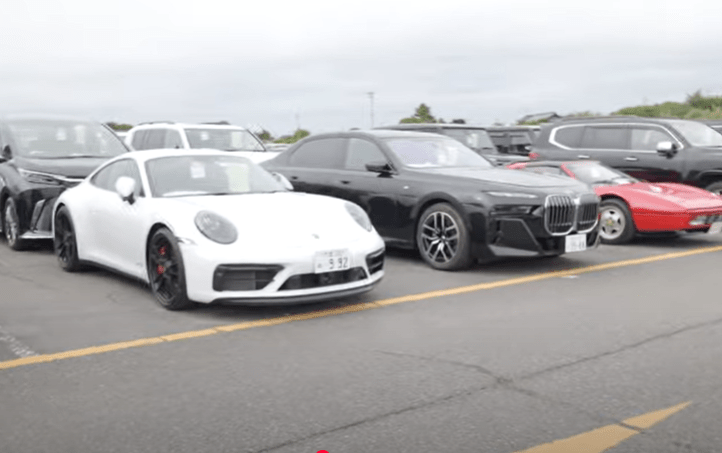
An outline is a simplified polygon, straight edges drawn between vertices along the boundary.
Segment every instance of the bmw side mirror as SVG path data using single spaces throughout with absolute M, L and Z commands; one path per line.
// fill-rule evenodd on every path
M 294 191 L 294 188 L 292 184 L 286 177 L 279 173 L 273 171 L 272 175 L 278 182 L 282 184 L 284 188 L 290 191 Z
M 663 141 L 658 143 L 657 148 L 658 155 L 659 154 L 669 158 L 675 155 L 677 150 L 677 145 L 670 141 Z
M 120 176 L 116 182 L 115 187 L 116 191 L 120 196 L 122 200 L 127 202 L 130 204 L 134 204 L 134 193 L 136 188 L 136 184 L 134 179 L 126 176 Z
M 388 162 L 380 161 L 375 162 L 371 162 L 366 164 L 365 166 L 368 171 L 381 174 L 388 174 L 392 173 L 393 169 Z
M 5 145 L 7 146 L 3 147 L 2 151 L 0 154 L 0 162 L 3 162 L 8 161 L 12 159 L 12 153 L 11 149 L 9 145 Z

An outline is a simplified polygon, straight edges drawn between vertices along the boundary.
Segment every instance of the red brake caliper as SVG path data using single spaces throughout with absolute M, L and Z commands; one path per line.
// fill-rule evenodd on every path
M 158 275 L 160 275 L 164 273 L 165 269 L 162 265 L 158 264 L 156 270 Z M 163 246 L 159 249 L 159 253 L 161 256 L 165 256 L 166 252 L 166 248 L 167 247 Z

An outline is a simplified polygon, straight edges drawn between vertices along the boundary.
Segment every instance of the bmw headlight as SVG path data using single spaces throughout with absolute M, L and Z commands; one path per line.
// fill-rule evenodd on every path
M 704 225 L 708 223 L 708 216 L 706 215 L 700 215 L 702 216 L 698 216 L 689 222 L 690 225 L 695 226 Z
M 368 231 L 372 231 L 373 227 L 371 222 L 368 216 L 364 210 L 360 207 L 354 203 L 346 202 L 345 207 L 347 211 L 360 226 Z
M 219 215 L 209 211 L 200 211 L 195 218 L 195 223 L 199 231 L 210 240 L 222 244 L 230 244 L 236 241 L 238 236 L 236 228 L 230 221 Z
M 538 195 L 528 193 L 514 192 L 486 192 L 491 196 L 503 198 L 516 198 L 531 199 L 535 199 L 539 198 Z

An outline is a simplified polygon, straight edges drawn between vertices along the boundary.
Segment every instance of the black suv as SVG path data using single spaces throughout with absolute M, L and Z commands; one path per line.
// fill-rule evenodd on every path
M 538 135 L 540 130 L 540 126 L 528 126 L 519 125 L 515 126 L 489 126 L 487 129 L 491 139 L 500 153 L 521 156 L 527 157 L 529 153 L 532 145 Z
M 639 179 L 651 182 L 676 182 L 690 184 L 722 195 L 722 135 L 707 125 L 697 121 L 677 119 L 635 117 L 631 116 L 613 116 L 609 117 L 576 118 L 563 120 L 542 126 L 540 134 L 532 147 L 531 158 L 542 160 L 572 160 L 587 159 L 599 161 Z
M 64 117 L 8 116 L 0 120 L 0 227 L 12 249 L 19 250 L 30 240 L 52 238 L 52 210 L 57 197 L 67 188 L 78 184 L 96 168 L 108 159 L 129 151 L 118 136 L 106 126 L 96 122 Z
M 425 261 L 435 269 L 452 270 L 468 267 L 475 258 L 486 261 L 498 256 L 556 256 L 595 247 L 598 243 L 598 216 L 599 198 L 587 185 L 570 178 L 535 174 L 497 167 L 458 141 L 438 134 L 384 130 L 316 134 L 298 142 L 276 157 L 261 164 L 265 169 L 282 174 L 300 191 L 336 197 L 353 202 L 365 209 L 378 232 L 389 246 L 418 249 Z
M 708 125 L 709 126 L 717 131 L 721 134 L 722 134 L 722 120 L 703 120 L 699 122 L 701 122 Z
M 524 156 L 520 156 L 507 153 L 502 153 L 493 142 L 488 132 L 486 127 L 463 124 L 433 123 L 405 123 L 389 126 L 378 127 L 375 129 L 397 130 L 435 133 L 448 136 L 459 141 L 476 152 L 481 155 L 494 164 L 501 166 L 520 161 L 529 160 Z

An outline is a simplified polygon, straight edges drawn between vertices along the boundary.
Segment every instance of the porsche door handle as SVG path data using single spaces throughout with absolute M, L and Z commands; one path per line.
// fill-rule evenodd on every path
M 588 155 L 578 155 L 577 157 L 580 159 L 588 159 L 591 157 Z
M 639 160 L 639 159 L 635 157 L 625 157 L 624 161 L 635 162 Z
M 349 180 L 340 180 L 339 183 L 346 185 L 350 184 L 351 181 Z

